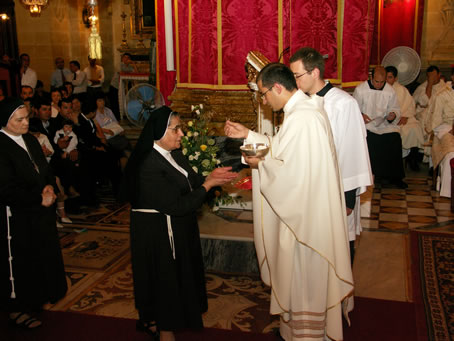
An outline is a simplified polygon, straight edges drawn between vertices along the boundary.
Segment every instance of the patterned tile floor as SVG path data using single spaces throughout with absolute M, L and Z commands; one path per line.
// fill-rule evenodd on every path
M 408 287 L 408 261 L 405 243 L 410 229 L 420 228 L 431 229 L 438 223 L 454 220 L 454 215 L 450 209 L 450 199 L 440 197 L 437 192 L 432 190 L 431 179 L 425 170 L 417 174 L 411 174 L 406 180 L 409 186 L 406 190 L 372 186 L 361 197 L 361 214 L 364 231 L 357 245 L 357 253 L 354 266 L 355 292 L 358 296 L 405 301 L 411 300 Z M 67 265 L 68 279 L 71 288 L 66 298 L 47 309 L 58 310 L 74 310 L 110 316 L 135 317 L 136 313 L 133 304 L 129 261 L 127 255 L 121 257 L 106 270 L 100 269 L 74 269 Z M 232 211 L 225 216 L 208 213 L 201 216 L 200 224 L 202 233 L 225 235 L 230 233 L 236 237 L 243 237 L 247 240 L 252 240 L 252 216 L 250 211 Z M 248 300 L 255 302 L 253 306 L 264 307 L 264 312 L 253 311 L 244 311 L 236 306 L 231 298 L 237 295 L 244 297 L 244 293 L 224 291 L 225 302 L 231 302 L 236 314 L 218 317 L 213 299 L 218 293 L 211 298 L 210 309 L 205 317 L 210 325 L 218 325 L 228 329 L 237 318 L 237 314 L 256 315 L 257 319 L 267 321 L 252 328 L 236 327 L 241 329 L 262 331 L 269 328 L 274 322 L 267 313 L 267 304 L 262 302 L 268 294 L 266 290 L 248 296 Z M 213 278 L 219 276 L 212 273 Z
M 432 190 L 432 181 L 430 177 L 406 178 L 409 187 L 406 189 L 382 188 L 379 184 L 369 188 L 367 192 L 362 195 L 361 200 L 361 220 L 363 228 L 369 230 L 376 230 L 407 233 L 409 229 L 413 229 L 448 221 L 454 219 L 454 213 L 450 211 L 451 198 L 440 197 L 437 191 Z

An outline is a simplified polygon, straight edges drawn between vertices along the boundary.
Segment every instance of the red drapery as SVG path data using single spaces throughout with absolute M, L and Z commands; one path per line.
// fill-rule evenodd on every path
M 374 36 L 374 43 L 371 56 L 370 64 L 375 65 L 379 64 L 388 51 L 397 46 L 407 46 L 412 48 L 419 53 L 420 51 L 422 30 L 424 11 L 424 0 L 379 0 L 375 15 L 377 21 Z
M 248 51 L 259 50 L 272 61 L 276 61 L 286 48 L 290 48 L 282 60 L 287 64 L 289 56 L 302 46 L 312 46 L 327 55 L 325 77 L 344 86 L 354 86 L 358 82 L 366 79 L 370 57 L 372 33 L 374 22 L 375 5 L 378 0 L 201 0 L 174 0 L 174 8 L 176 73 L 166 71 L 163 0 L 155 0 L 157 16 L 158 75 L 159 86 L 166 99 L 175 86 L 175 76 L 177 87 L 228 90 L 246 90 L 246 76 L 244 66 Z
M 174 89 L 176 82 L 176 71 L 167 71 L 166 58 L 165 37 L 164 14 L 164 0 L 155 0 L 156 30 L 157 56 L 156 60 L 157 82 L 157 86 L 158 88 L 164 96 L 167 105 L 169 102 L 167 98 L 171 93 Z M 175 38 L 175 31 L 174 36 Z

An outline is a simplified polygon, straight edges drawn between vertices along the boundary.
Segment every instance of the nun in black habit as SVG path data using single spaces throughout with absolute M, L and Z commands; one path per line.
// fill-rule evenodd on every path
M 41 322 L 36 318 L 35 313 L 41 310 L 43 305 L 48 302 L 54 303 L 65 295 L 67 288 L 57 229 L 54 202 L 56 197 L 54 192 L 55 180 L 37 139 L 28 133 L 28 113 L 21 100 L 8 98 L 0 103 L 0 184 L 0 307 L 7 310 L 12 323 L 19 327 L 30 329 L 40 326 Z
M 217 168 L 205 178 L 193 171 L 186 158 L 180 150 L 183 133 L 179 116 L 166 106 L 153 111 L 147 122 L 126 167 L 122 193 L 124 198 L 131 203 L 131 248 L 135 301 L 139 316 L 137 328 L 152 335 L 154 339 L 163 341 L 174 340 L 174 331 L 187 328 L 196 329 L 203 328 L 202 315 L 207 309 L 207 300 L 202 256 L 196 210 L 201 207 L 206 198 L 208 192 L 212 187 L 221 185 L 234 179 L 238 174 L 230 172 L 231 167 Z

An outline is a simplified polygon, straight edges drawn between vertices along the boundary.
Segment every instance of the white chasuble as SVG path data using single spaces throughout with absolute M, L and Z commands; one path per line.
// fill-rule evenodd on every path
M 281 335 L 286 341 L 303 340 L 323 340 L 326 335 L 335 340 L 342 340 L 342 301 L 353 292 L 353 280 L 350 262 L 349 243 L 343 187 L 337 163 L 333 139 L 328 119 L 323 109 L 323 100 L 316 96 L 310 98 L 298 90 L 284 106 L 284 121 L 278 133 L 271 138 L 253 132 L 249 133 L 246 143 L 271 141 L 270 151 L 255 173 L 253 186 L 254 200 L 254 237 L 262 280 L 272 288 L 270 314 L 281 314 Z

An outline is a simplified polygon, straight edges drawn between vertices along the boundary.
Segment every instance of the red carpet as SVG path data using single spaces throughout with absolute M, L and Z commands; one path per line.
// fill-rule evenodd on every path
M 10 327 L 7 321 L 7 315 L 3 313 L 0 316 L 0 340 L 3 341 L 150 341 L 150 336 L 135 330 L 135 320 L 100 316 L 95 315 L 66 312 L 44 311 L 40 316 L 43 322 L 42 326 L 34 330 L 22 330 Z M 236 331 L 207 328 L 199 332 L 188 331 L 186 332 L 179 332 L 176 337 L 177 341 L 248 341 L 276 341 L 277 339 L 274 335 L 268 334 L 248 333 Z
M 422 341 L 431 340 L 454 340 L 454 279 L 452 275 L 454 271 L 454 233 L 448 233 L 411 231 L 410 235 L 410 239 L 412 266 L 412 281 L 415 304 L 418 337 L 416 340 Z
M 6 313 L 0 314 L 0 340 L 17 341 L 115 341 L 150 341 L 149 336 L 135 331 L 135 320 L 66 312 L 44 311 L 41 315 L 43 326 L 32 331 L 24 331 L 16 328 L 12 328 L 8 325 Z M 371 299 L 356 297 L 355 302 L 355 310 L 351 315 L 352 327 L 345 327 L 344 331 L 345 341 L 411 341 L 416 340 L 416 330 L 413 304 L 408 303 Z M 199 332 L 187 331 L 177 333 L 177 341 L 276 341 L 278 340 L 273 334 L 266 334 L 248 333 L 237 331 L 207 328 Z
M 355 310 L 349 315 L 352 323 L 350 328 L 344 322 L 344 341 L 416 341 L 416 325 L 414 303 L 383 300 L 359 297 L 355 297 Z

